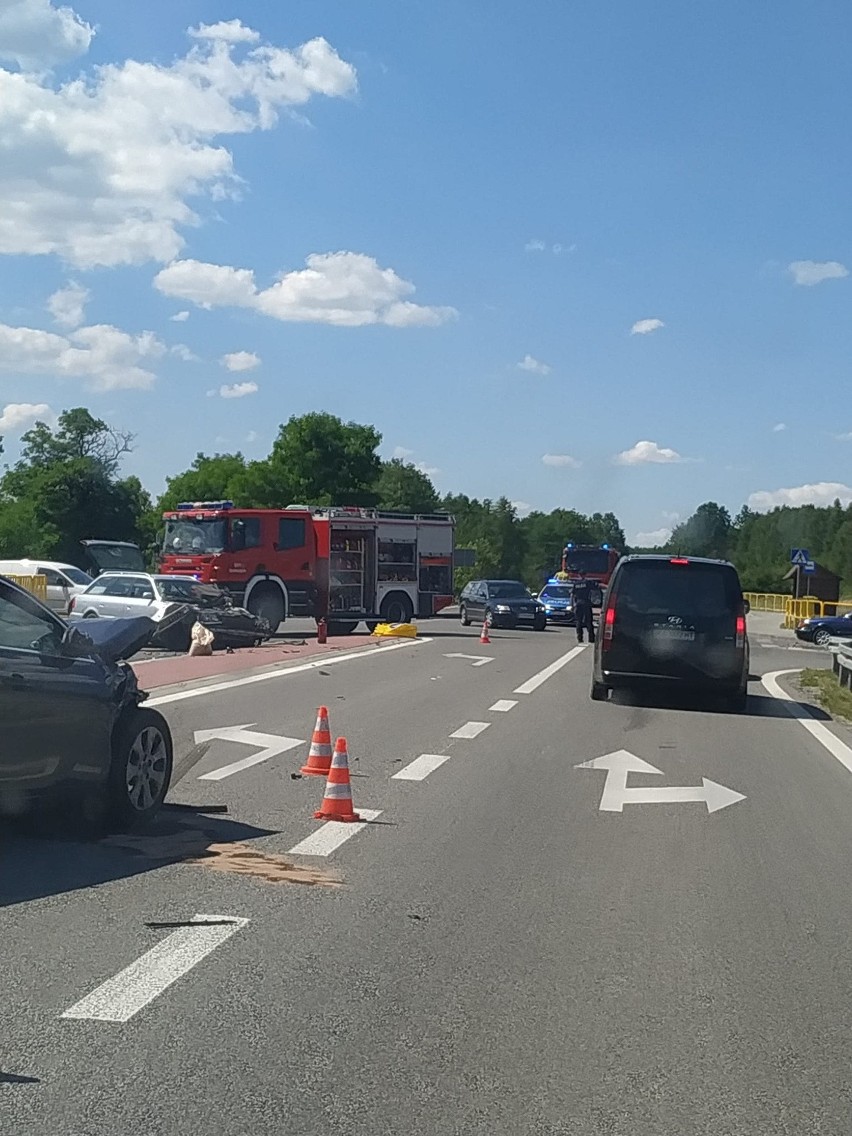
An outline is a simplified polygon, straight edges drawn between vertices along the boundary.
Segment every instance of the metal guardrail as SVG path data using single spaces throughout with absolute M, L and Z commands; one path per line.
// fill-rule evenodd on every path
M 28 590 L 44 603 L 47 599 L 47 578 L 42 575 L 28 575 L 24 576 L 14 575 L 7 575 L 6 578 L 11 580 L 15 584 Z
M 836 675 L 841 686 L 852 689 L 852 641 L 833 641 L 832 645 L 833 665 L 833 670 Z

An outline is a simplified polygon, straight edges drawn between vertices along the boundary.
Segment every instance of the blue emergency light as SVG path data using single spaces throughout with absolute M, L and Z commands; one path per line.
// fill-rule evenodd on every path
M 202 509 L 205 510 L 226 510 L 235 507 L 232 501 L 220 501 L 218 502 L 191 502 L 179 503 L 176 507 L 177 511 L 189 511 Z

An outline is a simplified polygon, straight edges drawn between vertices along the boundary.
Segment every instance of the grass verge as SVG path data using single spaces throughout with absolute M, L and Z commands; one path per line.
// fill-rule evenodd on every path
M 837 677 L 831 669 L 815 668 L 806 668 L 801 672 L 800 683 L 803 688 L 814 694 L 820 705 L 834 717 L 842 720 L 852 725 L 852 691 L 839 685 Z

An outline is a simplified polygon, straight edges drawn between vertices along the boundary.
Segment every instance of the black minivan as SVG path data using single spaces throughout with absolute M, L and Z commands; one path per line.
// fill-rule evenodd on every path
M 595 648 L 591 699 L 603 702 L 612 688 L 681 687 L 724 697 L 732 710 L 745 710 L 749 667 L 749 648 L 746 624 L 747 609 L 736 568 L 730 562 L 693 557 L 658 555 L 624 556 L 614 570 L 604 601 Z

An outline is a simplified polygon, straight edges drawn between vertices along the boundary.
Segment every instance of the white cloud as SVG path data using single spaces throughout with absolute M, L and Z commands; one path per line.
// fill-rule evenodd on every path
M 257 441 L 259 436 L 257 432 L 251 429 L 246 436 L 246 442 L 251 444 Z
M 847 432 L 836 435 L 837 440 L 844 441 L 852 441 L 852 432 Z
M 89 290 L 72 281 L 64 288 L 58 290 L 49 297 L 47 306 L 57 324 L 67 328 L 77 327 L 83 323 L 86 305 L 90 297 Z
M 246 26 L 238 19 L 233 19 L 229 21 L 221 21 L 212 25 L 201 24 L 198 28 L 188 28 L 188 34 L 192 37 L 200 40 L 215 41 L 231 44 L 244 43 L 257 43 L 260 39 L 259 33 Z
M 546 247 L 545 242 L 540 239 L 530 239 L 524 246 L 525 251 L 531 252 L 544 251 Z
M 662 328 L 666 326 L 662 320 L 655 318 L 638 320 L 632 325 L 630 335 L 646 335 Z
M 625 465 L 678 463 L 684 460 L 678 452 L 672 449 L 659 446 L 656 442 L 644 440 L 636 443 L 633 447 L 618 454 L 615 459 L 616 464 Z
M 813 286 L 826 280 L 843 278 L 849 275 L 848 271 L 844 265 L 836 261 L 818 262 L 809 260 L 790 262 L 788 269 L 797 285 L 808 286 Z
M 514 500 L 510 502 L 518 517 L 522 518 L 528 516 L 533 510 L 533 505 L 527 502 L 520 500 Z
M 323 323 L 350 327 L 379 324 L 397 327 L 436 326 L 457 315 L 453 308 L 421 306 L 403 298 L 414 293 L 414 285 L 398 276 L 392 269 L 381 269 L 374 258 L 363 254 L 342 252 L 308 255 L 305 268 L 281 274 L 275 284 L 258 291 L 252 270 L 188 260 L 176 261 L 160 271 L 154 279 L 154 286 L 166 295 L 190 301 L 203 308 L 228 307 L 250 308 L 282 321 Z
M 630 543 L 635 547 L 644 548 L 652 548 L 664 545 L 670 538 L 672 534 L 672 529 L 667 527 L 663 527 L 649 532 L 637 532 Z
M 232 372 L 241 372 L 251 370 L 260 365 L 261 361 L 260 357 L 256 353 L 242 351 L 225 354 L 220 360 L 220 364 L 228 370 Z
M 544 376 L 549 375 L 552 369 L 550 365 L 536 359 L 528 353 L 517 365 L 518 368 L 524 371 Z
M 176 313 L 170 317 L 169 317 L 172 322 L 184 322 L 188 320 L 190 315 L 189 310 L 184 310 Z
M 64 6 L 57 8 L 48 0 L 0 0 L 0 60 L 16 64 L 25 71 L 36 71 L 74 58 L 87 50 L 94 35 L 94 29 L 82 20 L 70 7 Z
M 413 456 L 414 451 L 402 446 L 396 446 L 393 452 L 393 458 L 401 460 L 405 460 Z
M 149 331 L 133 336 L 110 325 L 96 325 L 79 328 L 65 336 L 37 329 L 0 324 L 0 370 L 12 373 L 47 375 L 58 378 L 81 378 L 87 380 L 88 387 L 93 390 L 146 389 L 153 385 L 156 376 L 141 364 L 163 357 L 167 348 Z
M 667 511 L 663 510 L 661 514 L 664 520 L 668 521 L 673 525 L 677 524 L 680 521 L 681 517 L 680 513 L 676 511 Z
M 357 88 L 355 70 L 321 37 L 290 50 L 266 44 L 247 48 L 245 34 L 236 45 L 234 25 L 229 36 L 216 24 L 186 54 L 165 65 L 132 60 L 103 65 L 58 87 L 42 76 L 0 70 L 0 136 L 4 145 L 0 170 L 0 253 L 15 255 L 56 254 L 79 267 L 173 261 L 183 245 L 182 229 L 200 221 L 189 200 L 235 196 L 241 185 L 223 138 L 273 128 L 281 109 L 303 105 L 316 96 L 341 97 Z M 5 19 L 18 10 L 37 13 L 48 6 L 29 0 L 24 6 L 3 0 Z M 14 43 L 0 32 L 0 42 Z M 90 33 L 77 35 L 80 45 Z
M 427 462 L 419 461 L 414 463 L 413 462 L 415 468 L 424 475 L 430 478 L 434 477 L 440 474 L 441 472 L 440 468 L 428 465 Z
M 171 354 L 185 362 L 200 362 L 199 356 L 192 351 L 187 345 L 180 343 L 174 345 L 169 349 Z
M 580 468 L 581 464 L 578 460 L 571 456 L 566 454 L 553 454 L 547 453 L 541 457 L 542 464 L 554 468 L 565 468 L 576 469 Z
M 257 383 L 249 381 L 230 385 L 221 385 L 218 391 L 220 397 L 224 399 L 237 399 L 242 398 L 257 392 L 259 388 Z
M 787 426 L 784 422 L 779 422 L 773 426 L 772 431 L 776 433 L 783 432 L 787 430 Z
M 820 482 L 789 488 L 783 488 L 773 491 L 759 491 L 751 494 L 747 502 L 748 506 L 757 511 L 767 511 L 773 508 L 786 505 L 795 507 L 810 504 L 820 506 L 830 505 L 838 498 L 844 506 L 852 504 L 852 488 L 842 483 L 832 482 Z
M 5 406 L 0 414 L 0 435 L 13 431 L 20 431 L 31 426 L 38 420 L 44 421 L 49 423 L 55 421 L 55 415 L 48 404 L 42 403 L 37 404 L 23 403 L 16 404 L 12 403 Z

